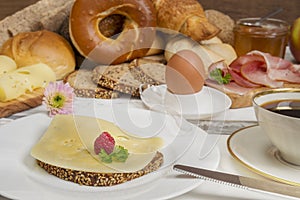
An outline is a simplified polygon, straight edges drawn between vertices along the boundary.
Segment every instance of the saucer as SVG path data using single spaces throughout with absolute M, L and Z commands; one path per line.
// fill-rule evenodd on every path
M 156 111 L 163 112 L 168 111 L 172 114 L 176 113 L 182 116 L 186 119 L 198 119 L 209 118 L 221 113 L 229 109 L 232 103 L 230 98 L 226 94 L 215 89 L 210 87 L 204 86 L 201 91 L 195 94 L 189 95 L 174 95 L 174 100 L 172 103 L 169 98 L 170 105 L 167 105 L 166 102 L 171 93 L 167 91 L 167 85 L 160 85 L 158 86 L 153 86 L 149 87 L 142 92 L 141 93 L 141 99 L 146 106 L 151 109 Z M 176 98 L 179 103 L 180 109 L 173 110 L 175 106 L 172 104 L 176 104 Z
M 241 129 L 235 132 L 228 138 L 227 143 L 227 147 L 231 155 L 237 160 L 245 166 L 256 173 L 273 180 L 293 185 L 300 186 L 300 166 L 293 165 L 286 162 L 280 158 L 277 148 L 272 145 L 270 141 L 265 134 L 264 134 L 259 126 L 255 125 Z

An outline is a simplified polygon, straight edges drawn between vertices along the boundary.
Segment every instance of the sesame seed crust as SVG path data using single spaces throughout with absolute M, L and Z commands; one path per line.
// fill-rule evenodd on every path
M 111 186 L 127 182 L 134 179 L 155 171 L 160 168 L 163 163 L 163 154 L 159 152 L 157 153 L 150 163 L 142 169 L 138 171 L 130 173 L 101 173 L 81 171 L 63 168 L 48 164 L 39 160 L 36 160 L 38 165 L 50 174 L 51 174 L 61 179 L 79 184 L 79 185 L 94 186 Z

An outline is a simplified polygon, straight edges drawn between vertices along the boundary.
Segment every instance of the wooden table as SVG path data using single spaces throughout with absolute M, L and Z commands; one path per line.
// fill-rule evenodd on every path
M 213 0 L 215 1 L 207 0 L 199 0 L 199 1 L 205 9 L 214 9 L 219 10 L 227 14 L 233 18 L 233 19 L 237 19 L 247 17 L 253 17 L 262 16 L 271 11 L 281 7 L 284 9 L 281 13 L 276 16 L 276 18 L 283 19 L 291 23 L 298 17 L 300 17 L 299 9 L 300 9 L 300 0 L 290 0 L 286 1 L 278 0 L 250 0 L 252 1 L 246 0 Z M 12 14 L 17 11 L 25 7 L 38 1 L 39 0 L 10 0 L 8 1 L 4 0 L 0 0 L 0 20 L 7 16 Z

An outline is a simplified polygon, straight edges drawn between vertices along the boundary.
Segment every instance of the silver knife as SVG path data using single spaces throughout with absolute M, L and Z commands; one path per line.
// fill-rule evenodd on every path
M 201 119 L 199 120 L 186 120 L 189 122 L 201 128 L 209 134 L 224 135 L 229 135 L 238 130 L 242 128 L 250 126 L 256 125 L 259 123 L 256 121 L 236 120 L 207 120 Z
M 177 164 L 173 166 L 173 169 L 179 172 L 209 181 L 212 181 L 217 183 L 224 184 L 231 186 L 233 186 L 244 189 L 255 191 L 263 191 L 296 197 L 300 198 L 300 187 L 277 182 L 252 178 L 231 174 L 220 172 L 204 169 L 183 165 Z
M 204 158 L 214 149 L 218 142 L 221 135 L 229 135 L 238 130 L 245 127 L 257 125 L 257 121 L 247 121 L 233 120 L 235 121 L 229 120 L 204 120 L 200 119 L 202 120 L 187 120 L 191 123 L 201 128 L 208 133 L 208 134 L 203 142 L 203 146 L 200 151 L 199 156 L 200 158 Z

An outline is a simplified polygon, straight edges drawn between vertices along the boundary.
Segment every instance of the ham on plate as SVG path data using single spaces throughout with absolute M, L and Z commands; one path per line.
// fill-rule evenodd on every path
M 256 50 L 248 53 L 248 54 L 241 56 L 236 59 L 228 66 L 225 62 L 221 63 L 213 64 L 209 67 L 209 73 L 217 68 L 221 69 L 223 72 L 230 73 L 231 77 L 231 81 L 230 83 L 234 82 L 236 84 L 223 84 L 228 86 L 230 90 L 237 85 L 241 87 L 250 88 L 255 88 L 265 86 L 272 88 L 284 87 L 284 82 L 296 83 L 300 83 L 300 65 L 296 65 L 288 61 L 278 57 L 273 56 L 268 53 L 264 53 Z M 212 85 L 210 80 L 208 84 Z M 238 91 L 242 90 L 239 87 Z

